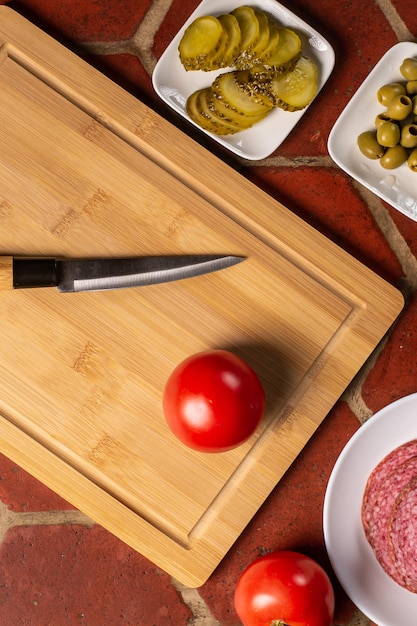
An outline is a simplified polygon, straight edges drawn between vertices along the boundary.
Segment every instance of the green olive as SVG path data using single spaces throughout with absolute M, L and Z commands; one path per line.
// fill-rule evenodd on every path
M 417 59 L 413 58 L 407 58 L 403 60 L 403 61 L 400 67 L 400 71 L 403 77 L 409 80 L 417 80 Z
M 417 80 L 412 80 L 414 81 L 408 81 L 406 84 L 406 92 L 408 96 L 412 97 L 415 95 L 417 95 Z
M 412 112 L 413 104 L 412 99 L 405 95 L 397 95 L 392 99 L 387 108 L 387 114 L 394 120 L 403 120 Z
M 377 96 L 378 102 L 384 106 L 388 106 L 388 105 L 393 98 L 398 95 L 406 95 L 406 90 L 404 85 L 400 83 L 393 82 L 385 85 L 379 88 L 377 92 Z
M 407 161 L 408 153 L 404 147 L 398 144 L 396 146 L 388 148 L 380 160 L 380 165 L 386 169 L 394 169 L 398 167 Z
M 406 124 L 401 130 L 401 136 L 400 141 L 401 145 L 407 148 L 413 148 L 417 147 L 417 124 Z
M 399 126 L 394 122 L 384 122 L 377 128 L 377 132 L 376 137 L 378 144 L 385 147 L 392 147 L 399 143 L 400 139 L 401 133 Z
M 386 122 L 392 122 L 393 120 L 385 113 L 381 113 L 377 115 L 375 119 L 374 124 L 376 130 L 378 129 L 380 125 Z
M 417 148 L 410 153 L 410 154 L 407 161 L 408 166 L 413 172 L 417 172 Z
M 383 147 L 377 142 L 376 135 L 376 131 L 365 131 L 358 136 L 357 141 L 358 146 L 363 155 L 370 159 L 378 159 L 382 157 L 385 151 Z
M 413 114 L 417 114 L 417 95 L 415 95 L 412 99 L 412 112 Z

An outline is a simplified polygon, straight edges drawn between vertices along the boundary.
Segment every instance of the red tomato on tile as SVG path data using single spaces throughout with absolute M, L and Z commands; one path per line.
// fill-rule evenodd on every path
M 335 599 L 332 585 L 326 573 L 320 565 L 310 558 L 297 552 L 289 551 L 277 551 L 266 555 L 253 562 L 242 574 L 236 586 L 234 600 L 236 611 L 244 626 L 330 626 L 333 620 Z

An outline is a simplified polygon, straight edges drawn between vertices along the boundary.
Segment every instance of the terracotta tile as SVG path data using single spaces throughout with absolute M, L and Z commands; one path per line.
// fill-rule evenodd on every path
M 403 214 L 399 211 L 392 207 L 387 205 L 387 209 L 401 236 L 404 240 L 405 245 L 409 250 L 411 255 L 416 256 L 417 254 L 417 243 L 415 235 L 416 225 L 415 221 L 414 221 L 407 216 Z
M 184 604 L 178 602 L 177 593 L 171 584 L 168 576 L 153 566 L 137 553 L 98 526 L 91 528 L 61 526 L 57 527 L 19 527 L 9 530 L 3 543 L 0 547 L 0 587 L 1 625 L 44 626 L 48 624 L 55 626 L 98 626 L 117 625 L 176 626 L 187 623 L 191 616 Z
M 362 396 L 367 405 L 375 412 L 398 398 L 417 392 L 417 298 L 415 293 L 391 333 L 387 344 L 365 382 L 362 389 Z
M 129 0 L 92 0 L 76 2 L 72 0 L 62 0 L 58 2 L 51 2 L 51 0 L 21 0 L 18 4 L 19 12 L 32 19 L 36 23 L 39 19 L 48 30 L 53 30 L 73 42 L 108 41 L 121 41 L 129 39 L 135 32 L 151 4 L 151 0 L 141 0 L 141 2 L 133 2 Z
M 65 510 L 74 508 L 70 504 L 34 478 L 6 457 L 0 454 L 0 501 L 4 504 L 11 510 L 17 512 L 37 511 L 56 510 Z
M 417 13 L 414 9 L 413 4 L 411 0 L 393 0 L 392 3 L 397 12 L 399 16 L 404 22 L 407 26 L 410 33 L 415 35 L 417 31 Z

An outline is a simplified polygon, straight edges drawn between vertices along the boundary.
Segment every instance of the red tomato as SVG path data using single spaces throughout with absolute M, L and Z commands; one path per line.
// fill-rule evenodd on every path
M 245 441 L 256 429 L 262 417 L 265 406 L 265 394 L 261 383 L 255 372 L 238 355 L 222 350 L 211 350 L 190 356 L 177 366 L 168 379 L 163 394 L 163 409 L 168 424 L 174 434 L 186 445 L 196 450 L 206 452 L 220 452 L 232 449 Z
M 245 626 L 330 626 L 334 613 L 334 591 L 327 574 L 317 562 L 302 554 L 291 551 L 277 551 L 264 556 L 256 560 L 243 572 L 236 587 L 234 600 L 237 613 Z

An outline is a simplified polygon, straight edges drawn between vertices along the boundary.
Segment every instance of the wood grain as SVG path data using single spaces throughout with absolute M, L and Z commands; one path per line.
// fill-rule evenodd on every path
M 402 294 L 159 116 L 4 5 L 0 9 L 0 91 L 1 121 L 0 254 L 28 256 L 129 256 L 149 254 L 235 254 L 247 257 L 243 263 L 216 273 L 174 283 L 113 292 L 62 294 L 53 289 L 1 291 L 0 449 L 28 471 L 179 580 L 190 586 L 201 585 L 215 568 L 402 310 Z M 214 455 L 200 454 L 183 447 L 170 433 L 162 416 L 161 400 L 164 383 L 172 369 L 189 354 L 211 348 L 229 348 L 245 358 L 259 374 L 267 394 L 267 413 L 259 429 L 247 443 L 228 453 Z
M 0 257 L 0 291 L 13 289 L 13 257 L 9 256 Z

